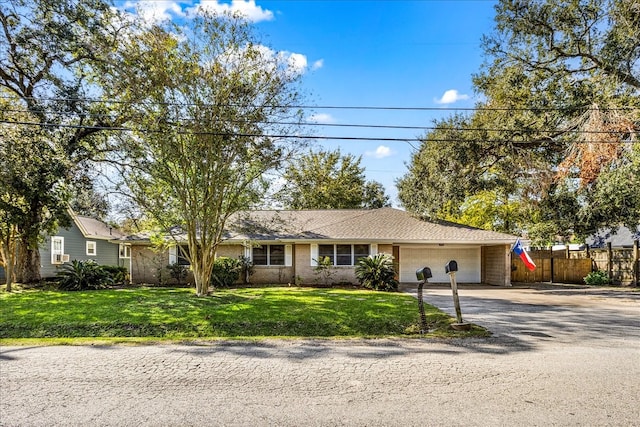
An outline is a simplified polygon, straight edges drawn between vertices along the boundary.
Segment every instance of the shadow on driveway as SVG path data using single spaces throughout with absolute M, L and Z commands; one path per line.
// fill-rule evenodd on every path
M 464 320 L 483 326 L 492 332 L 495 337 L 508 337 L 529 342 L 534 345 L 547 341 L 562 342 L 582 342 L 596 345 L 599 340 L 606 338 L 607 344 L 611 339 L 630 340 L 640 340 L 640 293 L 627 291 L 580 289 L 558 289 L 474 288 L 459 290 L 460 304 Z M 449 289 L 438 288 L 424 290 L 424 301 L 435 306 L 455 317 L 452 295 Z

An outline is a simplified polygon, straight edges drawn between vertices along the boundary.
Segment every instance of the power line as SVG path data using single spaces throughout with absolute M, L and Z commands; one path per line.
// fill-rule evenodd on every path
M 639 109 L 636 107 L 596 108 L 591 106 L 567 108 L 553 107 L 422 107 L 416 106 L 412 107 L 400 106 L 361 106 L 347 105 L 343 106 L 331 105 L 291 105 L 269 104 L 263 106 L 259 106 L 250 104 L 216 104 L 181 102 L 141 102 L 84 98 L 28 97 L 20 97 L 4 95 L 0 99 L 27 100 L 61 102 L 75 102 L 98 103 L 133 105 L 153 105 L 187 107 L 203 107 L 207 108 L 220 107 L 241 107 L 245 108 L 258 107 L 323 110 L 364 110 L 397 111 L 565 111 L 569 110 L 590 111 L 631 111 Z
M 200 135 L 232 137 L 263 138 L 309 140 L 331 140 L 354 141 L 402 142 L 421 142 L 425 141 L 430 142 L 461 142 L 461 138 L 402 138 L 380 137 L 338 136 L 306 135 L 268 134 L 233 133 L 229 132 L 193 131 L 183 131 L 179 130 L 175 133 L 189 135 Z M 63 128 L 129 132 L 152 133 L 166 133 L 166 130 L 152 129 L 138 129 L 126 127 L 94 126 L 48 123 L 40 123 L 32 122 L 0 120 L 0 124 Z M 515 145 L 528 145 L 533 143 L 554 142 L 552 139 L 543 138 L 539 140 L 529 141 L 522 141 L 495 139 L 483 139 L 463 140 L 466 141 L 476 141 L 488 143 L 511 143 Z M 634 141 L 624 141 L 595 140 L 591 141 L 581 141 L 581 143 L 591 143 L 608 144 L 631 143 Z
M 633 132 L 628 130 L 611 130 L 607 131 L 572 129 L 547 129 L 543 130 L 533 129 L 498 128 L 466 127 L 455 126 L 451 127 L 435 126 L 390 125 L 368 124 L 342 123 L 299 122 L 271 121 L 266 120 L 251 122 L 241 120 L 219 119 L 215 119 L 211 122 L 218 122 L 234 124 L 256 124 L 313 127 L 367 128 L 374 129 L 409 130 L 434 131 L 436 130 L 447 131 L 458 131 L 501 132 L 524 133 L 563 133 L 586 134 L 619 134 L 624 135 Z M 49 111 L 48 112 L 53 115 L 77 117 L 78 113 L 61 111 Z M 5 112 L 20 113 L 35 113 L 37 110 L 29 109 L 6 109 Z M 91 117 L 112 119 L 112 116 L 108 114 L 92 114 Z M 187 122 L 193 122 L 195 119 L 180 118 L 176 119 Z

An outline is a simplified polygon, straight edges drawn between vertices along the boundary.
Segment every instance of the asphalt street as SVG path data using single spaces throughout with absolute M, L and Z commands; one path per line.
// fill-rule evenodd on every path
M 463 319 L 488 327 L 495 335 L 486 339 L 437 341 L 420 339 L 346 340 L 273 340 L 258 342 L 212 342 L 187 345 L 0 347 L 0 425 L 7 426 L 308 426 L 500 426 L 525 425 L 640 426 L 640 292 L 563 289 L 460 289 Z M 425 290 L 425 301 L 452 312 L 450 290 L 441 288 Z

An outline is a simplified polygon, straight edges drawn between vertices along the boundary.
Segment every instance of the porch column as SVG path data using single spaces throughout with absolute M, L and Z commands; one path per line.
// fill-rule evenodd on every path
M 508 287 L 512 286 L 511 281 L 511 245 L 504 245 L 504 287 Z

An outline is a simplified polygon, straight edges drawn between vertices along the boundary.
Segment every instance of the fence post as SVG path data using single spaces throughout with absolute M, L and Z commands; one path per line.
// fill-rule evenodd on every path
M 640 250 L 639 245 L 640 241 L 635 239 L 633 247 L 633 258 L 634 278 L 635 286 L 640 286 Z
M 611 284 L 613 280 L 613 255 L 612 244 L 611 242 L 607 242 L 607 262 L 608 268 L 607 266 L 609 282 Z

